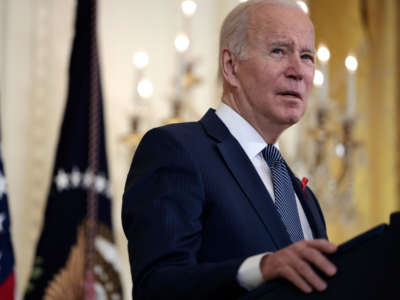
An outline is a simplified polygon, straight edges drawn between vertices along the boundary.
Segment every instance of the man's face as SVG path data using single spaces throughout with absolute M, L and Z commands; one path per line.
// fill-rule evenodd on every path
M 248 43 L 246 49 L 246 58 L 238 61 L 236 71 L 238 82 L 239 104 L 242 108 L 246 118 L 252 123 L 269 124 L 276 127 L 285 128 L 299 121 L 305 111 L 308 97 L 312 86 L 314 71 L 314 31 L 312 23 L 304 13 L 296 9 L 281 5 L 266 4 L 258 6 L 249 12 Z

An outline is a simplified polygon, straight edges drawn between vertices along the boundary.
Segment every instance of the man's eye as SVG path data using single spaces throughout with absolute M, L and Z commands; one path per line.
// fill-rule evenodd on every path
M 275 54 L 283 54 L 283 50 L 279 48 L 276 48 L 272 50 L 272 53 Z
M 314 63 L 314 56 L 308 54 L 304 54 L 300 57 L 303 58 L 301 59 L 308 60 Z

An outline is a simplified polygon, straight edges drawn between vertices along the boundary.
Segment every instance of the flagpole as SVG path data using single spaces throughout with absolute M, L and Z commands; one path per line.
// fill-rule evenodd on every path
M 98 168 L 98 155 L 99 135 L 98 137 L 99 125 L 99 72 L 97 44 L 97 33 L 96 29 L 97 21 L 97 0 L 91 0 L 90 31 L 91 43 L 90 47 L 91 51 L 90 60 L 90 79 L 89 124 L 88 167 L 89 171 L 92 175 L 92 181 L 88 190 L 87 213 L 86 252 L 86 260 L 87 262 L 85 272 L 85 300 L 95 300 L 94 279 L 93 271 L 95 263 L 95 250 L 94 246 L 97 228 L 97 194 L 95 190 L 95 178 Z

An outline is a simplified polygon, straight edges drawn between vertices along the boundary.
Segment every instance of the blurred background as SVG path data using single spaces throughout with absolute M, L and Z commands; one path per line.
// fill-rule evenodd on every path
M 390 213 L 399 209 L 400 173 L 399 154 L 400 120 L 399 89 L 400 69 L 399 54 L 400 2 L 396 0 L 310 0 L 299 3 L 309 14 L 316 28 L 317 70 L 308 110 L 303 120 L 285 133 L 280 142 L 283 152 L 299 178 L 306 177 L 320 201 L 327 220 L 329 237 L 333 242 L 340 243 L 389 219 Z M 131 286 L 126 244 L 120 221 L 121 200 L 126 177 L 135 148 L 142 135 L 150 128 L 171 122 L 197 120 L 211 107 L 216 107 L 219 102 L 221 88 L 217 78 L 219 29 L 224 17 L 240 1 L 236 0 L 200 0 L 192 1 L 170 0 L 98 0 L 98 42 L 105 117 L 108 161 L 112 186 L 114 231 L 121 259 L 123 285 L 126 299 L 130 299 Z M 18 296 L 22 296 L 31 270 L 36 244 L 41 231 L 44 211 L 50 186 L 55 153 L 67 95 L 68 67 L 74 31 L 75 0 L 0 0 L 0 65 L 1 129 L 3 160 L 7 179 L 16 267 Z

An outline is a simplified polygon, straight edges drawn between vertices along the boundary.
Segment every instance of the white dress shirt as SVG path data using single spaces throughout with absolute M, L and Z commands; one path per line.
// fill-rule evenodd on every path
M 216 115 L 218 116 L 241 146 L 252 163 L 269 193 L 273 201 L 275 201 L 271 172 L 262 154 L 262 150 L 267 146 L 267 144 L 260 135 L 248 122 L 229 106 L 221 102 L 220 105 L 216 111 Z M 259 286 L 263 281 L 263 280 L 260 268 L 260 263 L 263 256 L 269 253 L 260 253 L 260 254 L 247 258 L 242 264 L 238 271 L 237 278 L 240 285 L 248 290 L 251 290 Z M 309 240 L 313 239 L 312 231 L 296 193 L 295 192 L 295 197 L 303 233 L 305 239 Z M 279 149 L 277 142 L 274 146 L 275 146 Z

